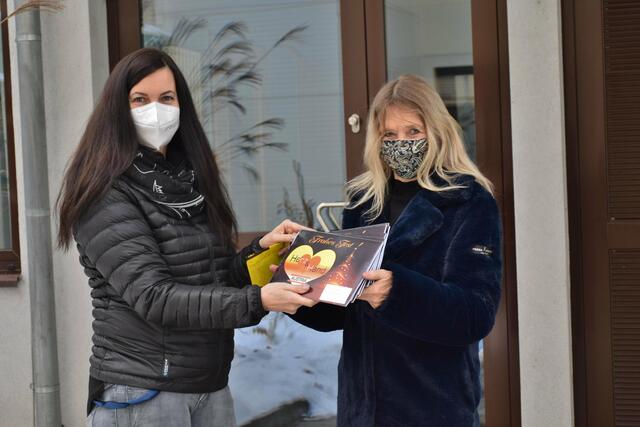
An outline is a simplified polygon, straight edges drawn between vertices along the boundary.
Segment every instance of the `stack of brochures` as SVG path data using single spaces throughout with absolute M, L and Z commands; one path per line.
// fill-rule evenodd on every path
M 364 272 L 379 269 L 382 262 L 385 247 L 390 228 L 388 222 L 364 227 L 328 232 L 309 231 L 305 230 L 299 232 L 270 282 L 288 282 L 294 284 L 307 284 L 312 288 L 304 296 L 313 300 L 343 306 L 347 305 L 354 301 L 371 282 L 366 280 L 362 276 Z

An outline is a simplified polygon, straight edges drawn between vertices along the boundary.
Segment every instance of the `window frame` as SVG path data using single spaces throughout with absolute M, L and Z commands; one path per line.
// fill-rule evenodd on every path
M 11 249 L 5 250 L 0 250 L 0 287 L 11 286 L 16 286 L 20 278 L 21 271 L 19 233 L 18 211 L 15 148 L 12 105 L 11 68 L 9 49 L 8 20 L 1 25 L 2 58 L 4 66 L 5 111 L 6 115 L 5 119 L 7 136 L 7 162 L 9 177 L 9 198 L 11 227 Z M 0 10 L 2 16 L 7 16 L 7 0 L 0 0 Z

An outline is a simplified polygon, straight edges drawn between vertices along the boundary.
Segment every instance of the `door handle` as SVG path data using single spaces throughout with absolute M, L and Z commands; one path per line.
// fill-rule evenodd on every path
M 352 133 L 356 134 L 359 133 L 360 129 L 360 116 L 355 113 L 350 115 L 347 121 L 351 128 Z

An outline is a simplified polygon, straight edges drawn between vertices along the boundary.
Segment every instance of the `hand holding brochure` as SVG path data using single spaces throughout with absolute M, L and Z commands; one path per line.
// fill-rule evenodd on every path
M 374 270 L 380 267 L 389 230 L 389 224 L 378 224 L 370 226 L 337 231 L 328 233 L 304 230 L 299 232 L 271 281 L 310 285 L 311 290 L 303 296 L 313 300 L 345 306 L 354 301 L 370 282 L 361 277 L 365 271 Z

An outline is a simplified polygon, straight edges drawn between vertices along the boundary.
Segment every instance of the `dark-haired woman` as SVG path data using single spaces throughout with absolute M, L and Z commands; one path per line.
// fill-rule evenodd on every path
M 89 424 L 97 426 L 115 425 L 176 426 L 235 426 L 232 399 L 227 385 L 230 366 L 234 354 L 233 329 L 257 324 L 267 311 L 295 312 L 301 305 L 312 306 L 313 302 L 299 295 L 307 289 L 277 282 L 262 288 L 251 286 L 244 259 L 277 242 L 289 242 L 301 226 L 287 220 L 237 254 L 233 245 L 236 222 L 213 155 L 197 115 L 185 79 L 169 55 L 154 49 L 142 49 L 125 57 L 113 70 L 67 170 L 58 201 L 60 247 L 67 248 L 75 237 L 82 265 L 89 279 L 94 310 L 92 355 L 90 359 Z

